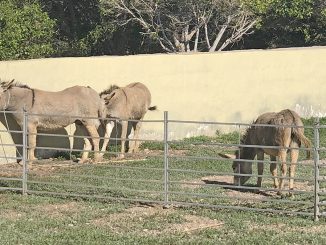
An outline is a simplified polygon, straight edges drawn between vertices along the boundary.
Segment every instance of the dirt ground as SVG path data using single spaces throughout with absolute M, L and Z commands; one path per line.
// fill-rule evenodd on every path
M 162 234 L 181 233 L 191 233 L 210 228 L 211 229 L 218 229 L 223 226 L 223 222 L 194 214 L 180 215 L 177 210 L 171 208 L 169 209 L 163 209 L 162 206 L 136 206 L 134 207 L 128 208 L 117 213 L 102 215 L 100 217 L 86 220 L 86 225 L 104 228 L 108 229 L 118 234 L 132 231 L 135 232 L 140 232 L 144 235 L 153 235 L 158 236 Z M 68 203 L 39 205 L 33 207 L 33 211 L 49 218 L 59 220 L 68 217 L 73 217 L 82 212 L 89 212 L 89 207 L 85 206 L 78 202 L 73 201 Z M 24 212 L 20 212 L 11 208 L 0 214 L 0 218 L 15 221 L 25 218 L 28 214 Z M 157 226 L 145 228 L 144 224 L 149 223 L 149 222 L 162 224 L 163 229 L 154 228 Z M 174 219 L 172 218 L 177 215 L 181 217 L 174 222 L 168 221 Z M 68 226 L 80 225 L 73 222 Z
M 173 209 L 163 209 L 159 206 L 155 206 L 153 207 L 134 207 L 127 209 L 120 213 L 113 214 L 90 221 L 92 225 L 99 226 L 105 226 L 110 227 L 110 229 L 117 233 L 121 233 L 125 231 L 133 228 L 132 225 L 136 222 L 129 222 L 134 221 L 141 223 L 147 220 L 153 219 L 158 221 L 166 220 L 170 216 L 174 215 L 177 212 Z M 224 225 L 223 223 L 216 220 L 205 217 L 194 215 L 186 215 L 182 217 L 182 222 L 170 223 L 166 224 L 164 229 L 143 229 L 142 231 L 144 235 L 149 234 L 153 235 L 157 235 L 169 233 L 190 233 L 201 230 L 209 228 L 217 229 Z
M 29 166 L 29 173 L 34 175 L 45 176 L 63 169 L 71 169 L 80 167 L 81 165 L 75 162 L 69 160 L 49 159 L 44 160 L 39 160 L 30 165 Z M 181 184 L 182 188 L 195 189 L 206 184 L 211 184 L 230 185 L 231 188 L 233 184 L 233 176 L 227 176 L 211 175 L 209 176 L 205 176 L 198 179 L 189 180 L 185 181 L 185 184 Z M 230 197 L 236 196 L 242 198 L 248 198 L 252 200 L 257 200 L 265 198 L 267 196 L 274 196 L 276 195 L 275 191 L 269 191 L 261 192 L 258 194 L 251 191 L 239 191 L 235 189 L 225 189 L 225 194 Z M 0 164 L 0 177 L 5 178 L 21 178 L 23 169 L 23 167 L 17 163 Z M 312 191 L 314 186 L 307 181 L 295 181 L 295 190 Z M 111 158 L 108 162 L 97 163 L 100 164 L 122 164 L 126 162 L 134 161 L 135 159 L 130 157 L 122 160 L 117 158 Z M 161 155 L 162 151 L 153 151 L 145 150 L 143 154 L 136 157 L 137 161 L 146 160 L 146 156 Z M 263 178 L 263 188 L 267 183 L 270 187 L 272 183 L 272 178 Z M 184 155 L 186 151 L 172 151 L 171 154 L 180 155 Z M 313 164 L 312 160 L 305 161 L 305 164 Z M 285 190 L 287 187 L 289 181 L 285 181 Z

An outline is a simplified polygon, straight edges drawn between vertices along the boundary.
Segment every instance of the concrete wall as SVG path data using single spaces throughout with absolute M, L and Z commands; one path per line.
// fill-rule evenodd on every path
M 132 82 L 142 82 L 148 86 L 152 94 L 152 104 L 158 106 L 159 110 L 155 112 L 148 112 L 146 119 L 163 119 L 163 111 L 169 111 L 169 119 L 229 122 L 249 122 L 256 118 L 259 114 L 268 111 L 278 111 L 285 108 L 294 109 L 306 118 L 315 115 L 326 115 L 325 93 L 326 89 L 326 47 L 313 47 L 311 48 L 267 50 L 257 50 L 209 53 L 144 55 L 119 57 L 111 56 L 80 58 L 63 58 L 0 62 L 0 79 L 15 79 L 30 86 L 44 90 L 57 91 L 73 85 L 89 85 L 99 92 L 114 83 L 122 86 Z M 198 125 L 186 125 L 182 127 L 170 124 L 170 136 L 176 138 L 184 137 L 202 133 L 203 127 Z M 157 138 L 162 138 L 162 125 L 145 123 L 142 137 Z M 214 132 L 217 128 L 204 127 L 208 131 Z

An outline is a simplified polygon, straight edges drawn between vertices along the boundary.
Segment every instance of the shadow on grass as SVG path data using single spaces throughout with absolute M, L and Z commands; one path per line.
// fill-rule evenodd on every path
M 245 186 L 236 186 L 233 184 L 228 182 L 215 180 L 201 180 L 206 184 L 218 185 L 222 186 L 222 188 L 226 190 L 230 190 L 239 192 L 244 193 L 248 193 L 266 196 L 268 197 L 273 196 L 272 194 L 265 192 L 267 191 L 262 191 L 258 189 L 257 185 L 252 184 L 248 184 Z M 250 187 L 248 188 L 245 187 Z

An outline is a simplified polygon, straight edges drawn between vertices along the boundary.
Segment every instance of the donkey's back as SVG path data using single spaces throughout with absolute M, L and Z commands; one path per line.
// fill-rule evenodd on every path
M 142 118 L 147 111 L 150 106 L 151 102 L 151 94 L 149 90 L 144 84 L 138 82 L 136 83 L 132 83 L 128 85 L 124 88 L 124 90 L 127 96 L 127 107 L 129 107 L 129 110 L 131 114 L 130 117 L 137 119 L 138 119 Z
M 291 110 L 286 109 L 277 113 L 273 112 L 263 114 L 257 118 L 254 124 L 266 124 L 266 126 L 255 126 L 252 135 L 251 134 L 253 144 L 266 146 L 295 147 L 299 147 L 303 144 L 309 147 L 310 142 L 304 135 L 303 123 L 299 115 L 295 112 Z M 265 152 L 271 155 L 277 156 L 279 149 L 267 149 L 266 147 Z
M 77 120 L 81 120 L 87 124 L 94 124 L 95 126 L 99 126 L 99 120 L 94 117 L 101 117 L 100 116 L 104 106 L 97 92 L 90 87 L 78 86 L 74 86 L 57 92 L 52 92 L 34 89 L 35 97 L 35 101 L 33 106 L 29 112 L 33 114 L 45 114 L 49 116 L 33 116 L 33 118 L 38 121 L 39 125 L 38 126 L 42 128 L 59 128 L 70 124 Z M 94 118 L 86 118 L 88 117 L 92 117 Z

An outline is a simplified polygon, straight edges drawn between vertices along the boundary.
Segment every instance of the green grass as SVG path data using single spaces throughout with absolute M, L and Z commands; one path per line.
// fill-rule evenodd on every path
M 326 231 L 325 217 L 318 222 L 313 222 L 311 216 L 305 216 L 265 212 L 243 211 L 228 209 L 193 207 L 178 207 L 170 209 L 162 209 L 162 205 L 156 204 L 152 207 L 142 206 L 141 199 L 159 202 L 164 201 L 163 188 L 164 172 L 163 143 L 142 143 L 143 156 L 133 161 L 120 161 L 101 164 L 88 164 L 82 165 L 67 161 L 43 162 L 35 163 L 28 175 L 28 190 L 33 191 L 47 191 L 52 193 L 59 192 L 61 196 L 42 194 L 24 196 L 9 192 L 0 192 L 0 223 L 1 227 L 0 238 L 1 244 L 173 244 L 326 244 Z M 313 194 L 304 193 L 295 195 L 292 199 L 286 197 L 282 199 L 276 195 L 266 196 L 250 192 L 241 192 L 215 186 L 227 180 L 217 178 L 218 174 L 231 173 L 231 161 L 223 159 L 214 159 L 221 152 L 233 152 L 232 148 L 219 147 L 217 143 L 237 144 L 239 140 L 238 132 L 226 134 L 217 133 L 214 137 L 200 136 L 169 143 L 170 154 L 169 163 L 169 191 L 174 192 L 169 195 L 170 201 L 198 204 L 222 205 L 228 207 L 235 206 L 248 208 L 273 209 L 281 211 L 313 212 L 313 205 L 296 202 L 312 202 Z M 298 165 L 296 176 L 311 179 L 307 181 L 297 181 L 297 188 L 306 189 L 313 188 L 313 166 Z M 1 180 L 0 186 L 21 186 L 20 182 Z M 326 130 L 320 130 L 320 143 L 326 145 Z M 272 182 L 270 178 L 264 178 L 263 188 L 271 188 Z M 313 140 L 313 130 L 306 130 L 306 135 Z M 263 174 L 270 176 L 269 167 L 267 163 Z M 110 199 L 133 199 L 136 201 L 124 202 Z M 254 186 L 256 178 L 251 178 L 247 185 Z M 305 125 L 312 125 L 312 120 L 306 120 Z M 147 155 L 145 149 L 157 154 Z M 294 201 L 294 203 L 274 202 L 279 201 Z M 321 175 L 326 175 L 325 169 L 321 169 Z M 304 160 L 303 151 L 300 155 L 300 160 Z M 207 160 L 201 157 L 214 157 Z M 256 174 L 256 165 L 252 171 Z M 248 198 L 250 199 L 237 199 L 237 197 Z M 73 197 L 77 193 L 81 197 Z M 209 182 L 202 182 L 205 178 Z M 99 196 L 104 198 L 94 198 Z
M 100 202 L 96 200 L 76 200 L 69 198 L 65 199 L 30 195 L 26 197 L 10 193 L 2 193 L 0 197 L 1 210 L 0 217 L 1 232 L 0 236 L 1 244 L 131 244 L 273 244 L 277 243 L 284 244 L 325 244 L 326 240 L 325 231 L 325 219 L 315 223 L 310 219 L 297 216 L 288 216 L 265 214 L 255 212 L 233 211 L 199 208 L 177 208 L 165 210 L 158 206 L 154 207 L 140 207 L 136 205 L 116 202 Z M 205 228 L 205 222 L 209 224 Z

